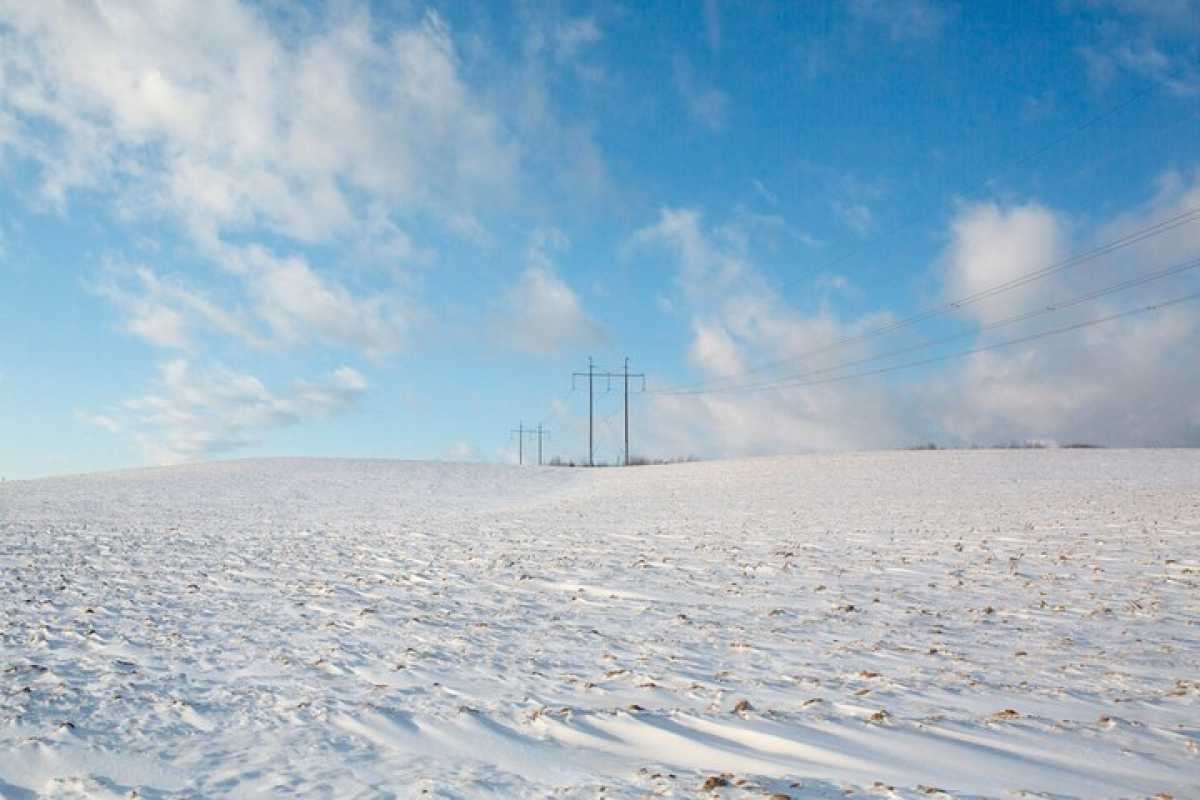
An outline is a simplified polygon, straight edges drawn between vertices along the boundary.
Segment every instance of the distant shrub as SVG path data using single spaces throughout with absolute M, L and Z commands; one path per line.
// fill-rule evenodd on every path
M 696 456 L 689 455 L 684 457 L 662 458 L 653 458 L 642 456 L 632 456 L 629 461 L 629 466 L 663 465 L 695 462 L 699 460 Z M 577 463 L 573 460 L 564 460 L 559 456 L 554 456 L 546 463 L 550 466 L 563 467 L 588 467 L 588 464 L 581 462 Z M 596 468 L 623 466 L 620 462 L 596 461 L 592 466 Z
M 692 454 L 684 457 L 664 458 L 653 458 L 642 456 L 634 456 L 629 459 L 629 466 L 665 465 L 669 464 L 690 463 L 700 460 Z
M 957 450 L 967 449 L 972 450 L 990 450 L 1001 449 L 1005 450 L 1022 449 L 1103 449 L 1104 445 L 1088 443 L 1074 443 L 1058 444 L 1052 441 L 1034 440 L 1028 440 L 1022 441 L 1014 440 L 1009 442 L 986 445 L 975 443 L 960 445 L 941 445 L 932 441 L 909 446 L 902 449 L 914 451 Z

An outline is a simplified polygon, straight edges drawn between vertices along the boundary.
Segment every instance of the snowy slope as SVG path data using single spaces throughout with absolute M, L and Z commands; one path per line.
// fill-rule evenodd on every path
M 306 460 L 244 461 L 0 484 L 0 797 L 139 797 L 692 796 L 797 797 L 1199 797 L 1200 788 L 1200 453 L 1193 451 L 1004 451 L 890 453 L 795 457 L 596 471 L 374 461 Z

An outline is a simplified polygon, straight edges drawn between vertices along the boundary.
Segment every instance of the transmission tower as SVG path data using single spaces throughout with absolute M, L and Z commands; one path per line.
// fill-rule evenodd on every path
M 536 436 L 537 440 L 537 462 L 539 466 L 543 464 L 543 438 L 549 439 L 549 431 L 545 429 L 540 422 L 536 428 L 526 428 L 521 421 L 517 429 L 512 429 L 511 433 L 516 435 L 518 439 L 518 443 L 519 465 L 523 465 L 523 443 L 526 436 Z
M 589 455 L 588 462 L 589 466 L 594 466 L 594 408 L 593 391 L 595 378 L 600 377 L 605 378 L 611 386 L 612 378 L 619 378 L 623 380 L 624 393 L 624 453 L 623 462 L 627 467 L 629 462 L 629 378 L 641 379 L 641 389 L 645 392 L 645 373 L 629 373 L 629 359 L 625 357 L 623 370 L 619 372 L 608 371 L 600 372 L 595 371 L 593 360 L 589 356 L 588 363 L 588 371 L 584 373 L 578 372 L 572 374 L 572 388 L 574 388 L 576 378 L 588 377 L 589 445 Z

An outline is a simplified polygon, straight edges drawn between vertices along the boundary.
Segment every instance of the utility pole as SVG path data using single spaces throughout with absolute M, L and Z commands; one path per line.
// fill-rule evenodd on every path
M 538 464 L 540 467 L 543 463 L 542 452 L 542 446 L 543 434 L 548 440 L 549 436 L 549 431 L 544 431 L 541 422 L 536 429 L 538 445 Z
M 645 391 L 645 377 L 644 373 L 631 374 L 629 371 L 629 360 L 627 356 L 624 361 L 624 367 L 622 376 L 624 380 L 624 465 L 628 467 L 630 454 L 629 447 L 629 377 L 641 378 L 642 383 L 642 391 Z
M 628 381 L 629 375 L 629 360 L 627 356 L 624 360 L 624 424 L 624 465 L 629 466 L 629 401 L 628 397 L 629 391 Z
M 594 368 L 593 359 L 589 356 L 588 363 L 588 373 L 572 373 L 572 388 L 574 388 L 575 378 L 586 376 L 588 379 L 588 391 L 589 429 L 588 442 L 589 440 L 589 451 L 588 466 L 594 466 L 593 449 L 593 388 Z
M 618 373 L 609 371 L 595 372 L 592 358 L 589 358 L 588 373 L 572 373 L 572 389 L 576 377 L 588 376 L 589 406 L 589 466 L 594 466 L 593 453 L 593 382 L 595 377 L 602 377 L 610 381 L 614 378 L 622 378 L 624 387 L 624 464 L 628 467 L 629 461 L 629 378 L 639 378 L 642 382 L 642 391 L 645 391 L 645 373 L 629 373 L 629 359 L 625 358 L 623 371 Z

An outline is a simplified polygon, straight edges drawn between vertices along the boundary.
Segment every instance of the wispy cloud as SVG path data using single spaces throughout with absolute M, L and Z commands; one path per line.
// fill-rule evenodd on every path
M 865 236 L 873 230 L 875 222 L 873 214 L 869 206 L 861 202 L 851 202 L 836 200 L 831 202 L 831 206 L 838 217 L 846 226 L 860 236 Z
M 744 280 L 757 282 L 757 276 L 750 273 L 744 250 L 745 237 L 741 235 L 728 236 L 710 235 L 705 228 L 702 214 L 696 209 L 684 208 L 665 208 L 660 210 L 657 221 L 633 233 L 627 248 L 660 248 L 677 258 L 676 283 L 691 303 L 706 303 L 723 296 L 729 288 Z
M 102 429 L 111 433 L 119 433 L 122 429 L 121 423 L 116 419 L 109 415 L 85 412 L 76 412 L 76 418 L 88 424 Z
M 161 364 L 158 378 L 150 392 L 127 402 L 128 426 L 135 431 L 138 442 L 157 463 L 171 463 L 212 457 L 255 444 L 268 431 L 326 417 L 352 408 L 367 386 L 366 380 L 355 370 L 346 366 L 340 367 L 318 382 L 296 381 L 282 394 L 272 392 L 257 377 L 220 368 L 199 372 L 185 359 L 176 359 Z M 98 415 L 92 419 L 110 420 L 108 416 Z
M 715 53 L 719 52 L 721 48 L 722 36 L 721 17 L 719 5 L 719 0 L 704 0 L 703 5 L 704 23 L 706 39 L 710 52 Z
M 570 61 L 576 58 L 580 52 L 587 47 L 600 41 L 603 33 L 594 17 L 586 16 L 567 20 L 558 25 L 554 32 L 555 55 L 561 61 Z
M 932 40 L 939 37 L 953 15 L 947 5 L 926 0 L 850 0 L 849 9 L 854 16 L 866 22 L 882 26 L 893 40 L 902 41 Z
M 729 101 L 728 95 L 716 87 L 703 85 L 697 77 L 689 60 L 681 54 L 673 58 L 673 72 L 675 85 L 690 117 L 695 121 L 715 132 L 722 130 L 725 126 Z
M 605 339 L 604 330 L 584 310 L 578 295 L 557 273 L 554 266 L 554 255 L 570 246 L 565 236 L 555 229 L 540 229 L 532 235 L 527 254 L 527 265 L 518 282 L 505 297 L 503 309 L 493 320 L 492 329 L 498 341 L 512 348 L 538 356 L 554 356 L 572 347 L 602 343 Z
M 400 292 L 394 290 L 355 295 L 333 278 L 322 275 L 300 256 L 280 257 L 259 246 L 230 253 L 244 267 L 253 309 L 279 340 L 289 344 L 317 343 L 356 347 L 369 357 L 376 358 L 398 352 L 406 343 L 416 313 Z
M 1101 15 L 1095 27 L 1098 41 L 1079 48 L 1094 85 L 1104 87 L 1120 74 L 1129 74 L 1159 84 L 1176 95 L 1193 96 L 1200 93 L 1200 4 L 1192 0 L 1088 0 L 1084 6 Z
M 166 279 L 147 266 L 127 267 L 109 265 L 101 279 L 91 287 L 125 314 L 124 329 L 158 347 L 188 350 L 192 348 L 195 334 L 206 329 L 213 329 L 235 337 L 245 344 L 258 348 L 267 346 L 266 339 L 254 330 L 251 321 L 244 312 L 226 310 L 199 290 L 185 286 L 181 279 Z
M 460 440 L 452 443 L 443 453 L 443 460 L 454 462 L 470 462 L 480 460 L 479 454 L 475 447 L 465 440 Z

